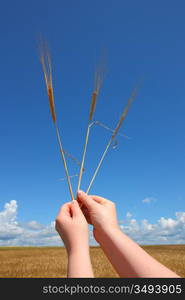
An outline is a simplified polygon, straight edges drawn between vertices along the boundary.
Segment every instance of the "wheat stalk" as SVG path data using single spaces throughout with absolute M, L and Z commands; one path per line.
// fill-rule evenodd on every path
M 137 94 L 138 87 L 137 85 L 133 91 L 132 91 L 131 95 L 128 100 L 127 104 L 124 110 L 116 127 L 105 149 L 102 156 L 96 169 L 89 185 L 86 192 L 88 194 L 93 183 L 101 166 L 106 155 L 110 147 L 116 136 L 117 135 L 120 128 L 122 124 L 125 119 L 131 105 Z
M 74 199 L 70 178 L 68 170 L 64 152 L 61 139 L 59 132 L 56 115 L 53 89 L 52 76 L 52 67 L 50 54 L 47 47 L 43 44 L 40 44 L 40 57 L 44 75 L 47 91 L 51 115 L 55 126 L 57 137 L 57 138 L 59 145 L 62 159 L 67 179 L 70 193 L 72 200 Z
M 77 190 L 81 189 L 80 188 L 84 166 L 85 159 L 87 148 L 89 137 L 90 129 L 93 124 L 92 122 L 95 111 L 97 100 L 98 95 L 103 82 L 103 79 L 104 71 L 102 66 L 99 66 L 96 71 L 95 74 L 94 86 L 94 90 L 92 94 L 91 104 L 90 108 L 88 124 L 85 141 L 83 153 L 82 158 L 79 175 L 78 180 Z
M 68 152 L 64 149 L 63 150 L 65 155 L 67 156 L 72 160 L 79 166 L 81 165 L 81 164 L 76 157 L 75 157 Z M 84 169 L 83 172 L 85 171 Z
M 95 121 L 94 120 L 93 125 L 97 125 L 111 132 L 113 132 L 115 131 L 103 123 L 99 121 Z M 126 137 L 124 138 L 130 139 L 130 137 L 129 137 L 124 133 L 119 133 L 117 135 L 121 136 L 122 137 Z

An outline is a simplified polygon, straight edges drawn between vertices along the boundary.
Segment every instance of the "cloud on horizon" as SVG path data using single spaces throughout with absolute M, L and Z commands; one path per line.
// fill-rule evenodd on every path
M 18 206 L 16 200 L 11 200 L 10 202 L 5 204 L 3 209 L 0 213 L 0 246 L 62 246 L 63 243 L 55 230 L 55 223 L 54 221 L 47 225 L 43 225 L 35 220 L 32 220 L 26 223 L 19 223 L 17 220 L 17 214 Z M 169 218 L 161 217 L 156 223 L 152 224 L 146 219 L 144 219 L 140 222 L 133 218 L 131 213 L 127 211 L 125 220 L 119 222 L 121 230 L 139 244 L 185 244 L 185 212 L 176 212 L 174 218 Z M 92 230 L 90 230 L 90 245 L 97 245 L 93 237 Z

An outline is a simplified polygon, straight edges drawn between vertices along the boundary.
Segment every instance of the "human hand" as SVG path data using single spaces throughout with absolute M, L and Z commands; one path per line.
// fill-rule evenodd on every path
M 82 206 L 81 208 L 88 223 L 93 225 L 94 227 L 93 233 L 96 240 L 98 243 L 101 239 L 101 235 L 106 231 L 117 229 L 119 229 L 118 221 L 117 220 L 116 209 L 115 204 L 111 201 L 101 197 L 92 195 L 90 196 L 85 193 L 82 191 L 78 191 L 77 196 L 77 200 Z
M 56 223 L 55 228 L 61 237 L 66 247 L 68 254 L 72 252 L 76 252 L 79 248 L 84 250 L 88 248 L 88 238 L 89 240 L 88 226 L 87 222 L 81 210 L 77 201 L 73 200 L 72 202 L 66 203 L 60 208 L 58 215 L 56 218 Z

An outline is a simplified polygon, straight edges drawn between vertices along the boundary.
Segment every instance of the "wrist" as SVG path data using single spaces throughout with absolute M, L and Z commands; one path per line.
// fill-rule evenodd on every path
M 94 236 L 97 242 L 101 244 L 102 241 L 107 238 L 107 237 L 116 235 L 121 233 L 122 232 L 119 226 L 120 225 L 115 225 L 111 226 L 106 226 L 96 229 L 98 228 L 94 228 Z
M 68 256 L 78 255 L 82 255 L 82 256 L 86 254 L 89 254 L 89 247 L 88 242 L 84 243 L 81 243 L 70 246 L 68 250 L 67 249 Z

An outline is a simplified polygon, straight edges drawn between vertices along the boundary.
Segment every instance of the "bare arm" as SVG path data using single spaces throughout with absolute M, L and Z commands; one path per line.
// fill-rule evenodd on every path
M 113 266 L 118 273 L 120 277 L 179 277 L 178 275 L 160 263 L 151 256 L 141 248 L 138 244 L 133 241 L 122 232 L 119 228 L 116 213 L 116 209 L 114 203 L 104 198 L 97 196 L 89 196 L 80 190 L 78 193 L 78 200 L 82 205 L 82 209 L 86 218 L 89 223 L 93 224 L 94 228 L 94 236 L 96 240 L 100 245 Z
M 94 277 L 91 263 L 90 259 L 89 250 L 87 247 L 82 245 L 80 249 L 78 249 L 78 251 L 71 252 L 68 257 L 67 276 L 69 278 L 86 278 L 84 277 L 90 278 Z
M 120 277 L 146 277 L 144 278 L 153 277 L 166 277 L 164 278 L 171 277 L 179 277 L 178 275 L 160 263 L 151 256 L 145 251 L 141 247 L 128 237 L 120 230 L 115 228 L 113 229 L 109 229 L 108 231 L 104 231 L 101 235 L 100 244 L 104 252 L 115 269 Z
M 71 203 L 66 203 L 62 206 L 56 219 L 56 229 L 64 242 L 67 252 L 68 256 L 67 273 L 68 278 L 74 277 L 72 278 L 89 277 L 94 277 L 91 263 L 90 259 L 89 250 L 88 239 L 89 241 L 88 225 L 86 220 L 76 200 Z

